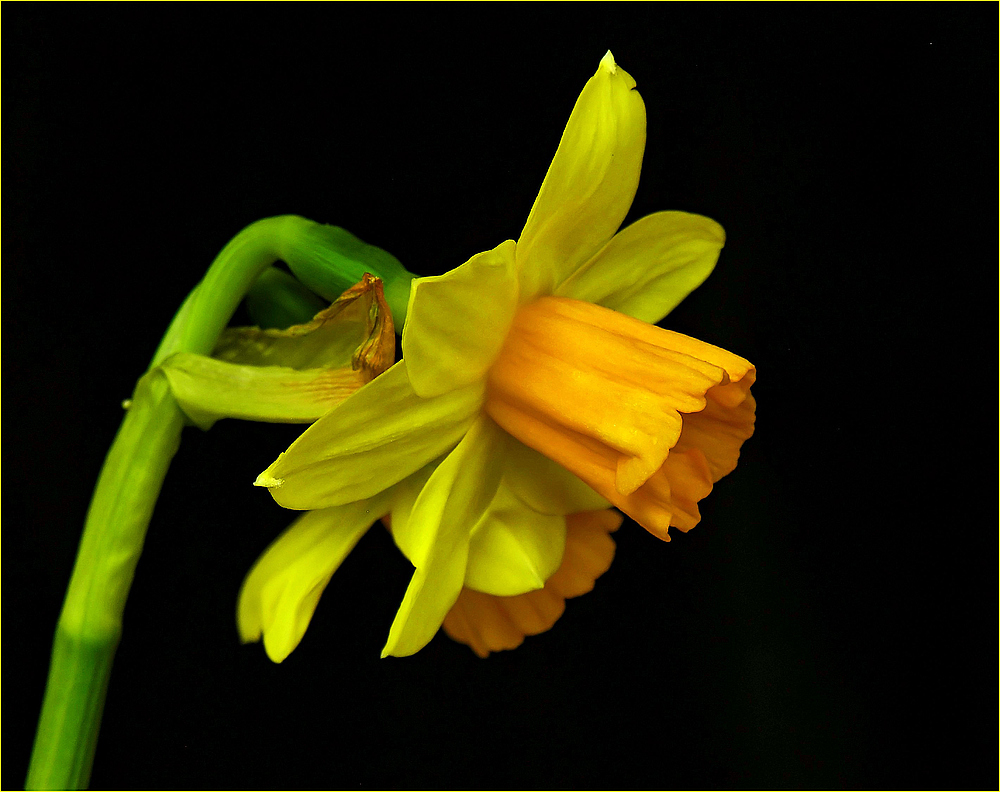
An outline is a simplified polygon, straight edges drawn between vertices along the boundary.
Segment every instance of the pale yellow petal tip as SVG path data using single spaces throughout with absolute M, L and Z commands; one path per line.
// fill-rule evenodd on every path
M 397 642 L 393 642 L 391 636 L 381 651 L 381 659 L 384 659 L 388 657 L 396 657 L 407 656 L 398 653 Z
M 382 650 L 381 655 L 381 660 L 390 657 L 395 657 L 400 658 L 414 655 L 424 646 L 420 645 L 417 649 L 407 650 L 400 650 L 398 639 L 394 642 L 391 637 Z
M 605 74 L 612 79 L 614 84 L 618 85 L 628 91 L 631 91 L 636 88 L 636 83 L 633 77 L 617 64 L 611 51 L 609 50 L 601 60 L 598 70 L 597 75 Z
M 270 488 L 278 488 L 282 486 L 284 482 L 284 480 L 280 478 L 275 478 L 267 474 L 266 470 L 264 473 L 260 474 L 254 482 L 254 486 Z
M 388 657 L 398 657 L 399 655 L 395 654 L 393 646 L 392 648 L 388 641 L 381 652 L 381 659 L 384 659 Z

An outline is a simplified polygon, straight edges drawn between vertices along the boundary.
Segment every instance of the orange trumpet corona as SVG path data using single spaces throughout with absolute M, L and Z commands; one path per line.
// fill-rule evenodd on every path
M 722 349 L 599 306 L 560 297 L 542 297 L 520 309 L 488 377 L 486 413 L 509 434 L 563 466 L 659 538 L 668 540 L 669 525 L 687 531 L 701 519 L 697 503 L 710 493 L 714 482 L 735 469 L 741 444 L 754 433 L 755 402 L 749 391 L 756 373 L 750 362 Z

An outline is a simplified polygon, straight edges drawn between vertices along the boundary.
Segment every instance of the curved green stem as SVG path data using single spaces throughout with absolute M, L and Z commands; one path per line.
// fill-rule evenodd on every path
M 322 265 L 338 255 L 325 247 L 328 227 L 292 215 L 261 220 L 245 228 L 223 249 L 177 313 L 154 356 L 150 369 L 139 381 L 127 413 L 105 461 L 90 505 L 66 598 L 57 625 L 48 680 L 26 784 L 28 789 L 84 789 L 89 779 L 112 662 L 122 630 L 122 614 L 158 494 L 172 458 L 178 447 L 185 418 L 172 395 L 165 376 L 155 367 L 176 351 L 210 355 L 219 335 L 255 279 L 275 261 L 284 260 L 293 270 L 302 265 L 331 290 L 341 281 L 345 288 L 355 282 L 353 270 Z M 393 311 L 400 310 L 399 327 L 405 315 L 405 301 L 400 309 L 399 288 Z M 408 290 L 410 273 L 395 279 Z

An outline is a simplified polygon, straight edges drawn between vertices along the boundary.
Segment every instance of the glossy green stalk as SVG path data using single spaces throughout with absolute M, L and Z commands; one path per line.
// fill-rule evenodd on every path
M 348 266 L 338 268 L 339 250 L 330 246 L 329 228 L 293 215 L 260 220 L 240 232 L 221 252 L 176 315 L 155 354 L 148 372 L 139 380 L 126 415 L 102 468 L 88 513 L 66 598 L 57 625 L 48 680 L 26 784 L 28 789 L 83 789 L 89 780 L 112 662 L 122 631 L 122 615 L 154 506 L 171 460 L 178 447 L 185 419 L 157 365 L 175 352 L 210 354 L 223 328 L 254 281 L 273 263 L 283 259 L 293 271 L 302 266 L 334 296 L 361 278 Z M 399 304 L 404 284 L 408 294 L 410 276 L 400 265 L 398 272 L 386 272 L 396 285 L 394 315 L 400 309 L 399 328 L 405 315 L 405 301 Z

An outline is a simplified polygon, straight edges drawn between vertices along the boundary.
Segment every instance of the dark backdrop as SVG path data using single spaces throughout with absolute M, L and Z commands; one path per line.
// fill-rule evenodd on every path
M 335 576 L 299 649 L 280 667 L 236 638 L 233 609 L 243 574 L 290 517 L 250 483 L 299 430 L 223 421 L 208 433 L 189 428 L 166 481 L 129 602 L 92 780 L 100 788 L 717 787 L 981 787 L 996 784 L 996 531 L 978 502 L 993 485 L 992 411 L 981 412 L 992 357 L 997 66 L 994 5 L 791 6 L 561 5 L 551 7 L 251 6 L 5 6 L 3 14 L 3 518 L 3 787 L 22 785 L 55 623 L 92 486 L 128 395 L 177 307 L 228 238 L 254 219 L 289 212 L 344 226 L 424 274 L 439 273 L 519 232 L 578 93 L 608 48 L 635 78 L 648 108 L 648 140 L 641 184 L 628 222 L 663 208 L 701 212 L 723 223 L 729 239 L 715 273 L 664 324 L 740 353 L 758 365 L 758 424 L 737 471 L 706 500 L 700 527 L 666 545 L 626 521 L 612 569 L 547 633 L 485 661 L 441 635 L 414 658 L 378 660 L 410 569 L 383 531 L 371 531 Z

